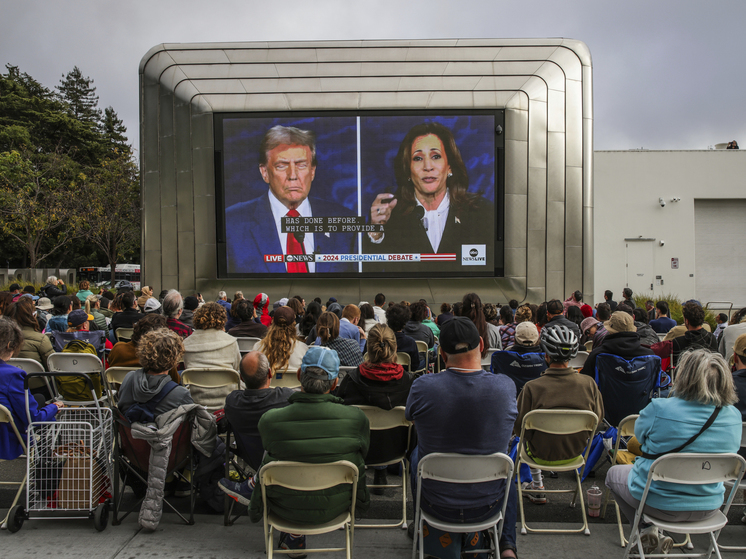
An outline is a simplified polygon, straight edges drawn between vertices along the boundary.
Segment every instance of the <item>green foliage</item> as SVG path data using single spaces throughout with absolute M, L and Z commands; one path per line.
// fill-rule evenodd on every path
M 652 300 L 655 304 L 659 301 L 666 301 L 669 307 L 670 317 L 680 325 L 684 324 L 683 311 L 682 309 L 683 303 L 675 294 L 668 294 L 657 297 L 651 294 L 635 294 L 633 298 L 637 306 L 644 308 L 647 300 Z M 718 324 L 715 321 L 716 314 L 709 309 L 705 309 L 705 320 L 710 326 L 713 332 Z
M 56 87 L 69 115 L 78 121 L 96 126 L 101 118 L 101 111 L 98 107 L 98 97 L 96 94 L 96 88 L 93 86 L 94 80 L 88 77 L 84 76 L 79 68 L 75 66 L 72 71 L 68 72 Z

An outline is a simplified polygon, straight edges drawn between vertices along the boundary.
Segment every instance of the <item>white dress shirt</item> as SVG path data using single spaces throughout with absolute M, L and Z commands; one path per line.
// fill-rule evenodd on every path
M 270 189 L 268 192 L 270 204 L 278 236 L 283 254 L 286 254 L 287 242 L 287 233 L 282 232 L 281 219 L 286 216 L 289 211 L 285 205 L 278 199 Z M 301 217 L 313 217 L 310 202 L 306 198 L 296 210 Z M 303 242 L 305 254 L 312 254 L 314 251 L 314 239 L 312 233 L 307 232 Z M 315 273 L 315 263 L 307 263 L 309 273 Z

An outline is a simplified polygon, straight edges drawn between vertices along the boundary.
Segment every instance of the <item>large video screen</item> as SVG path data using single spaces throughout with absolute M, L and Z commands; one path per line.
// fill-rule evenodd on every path
M 322 277 L 498 277 L 503 275 L 503 167 L 503 111 L 469 111 L 278 114 L 248 113 L 215 115 L 215 146 L 218 276 L 226 278 L 287 278 L 289 274 L 309 274 Z

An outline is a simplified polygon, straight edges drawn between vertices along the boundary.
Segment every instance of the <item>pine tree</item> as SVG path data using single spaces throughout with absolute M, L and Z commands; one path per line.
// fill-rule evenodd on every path
M 101 124 L 101 133 L 104 141 L 108 143 L 111 150 L 121 154 L 131 154 L 131 148 L 128 144 L 126 135 L 127 129 L 113 108 L 110 106 L 104 110 L 104 115 Z
M 80 121 L 96 125 L 101 118 L 101 111 L 98 107 L 98 99 L 93 79 L 83 76 L 81 71 L 76 65 L 60 82 L 56 87 L 62 100 L 67 106 L 69 114 L 74 118 Z

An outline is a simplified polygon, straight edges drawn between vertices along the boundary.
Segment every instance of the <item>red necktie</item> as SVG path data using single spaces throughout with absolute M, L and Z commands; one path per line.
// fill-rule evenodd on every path
M 303 244 L 299 242 L 294 233 L 287 233 L 286 252 L 287 255 L 304 255 L 305 253 Z M 287 262 L 287 269 L 288 273 L 308 273 L 308 269 L 305 262 Z M 301 215 L 295 210 L 291 210 L 285 215 L 288 217 L 298 217 Z

